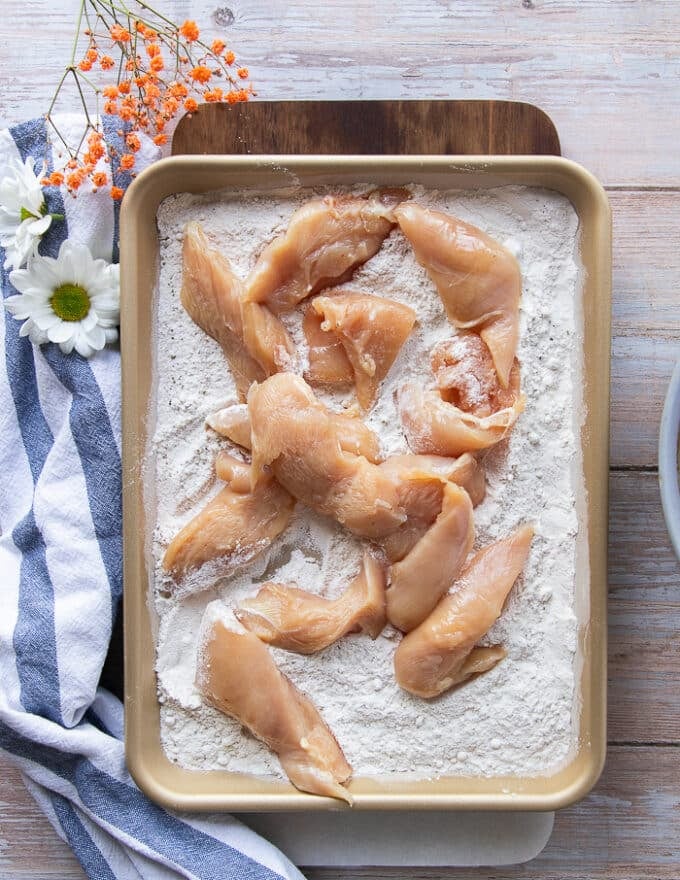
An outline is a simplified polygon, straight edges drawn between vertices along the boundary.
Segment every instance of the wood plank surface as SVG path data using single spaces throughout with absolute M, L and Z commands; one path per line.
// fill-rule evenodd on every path
M 663 521 L 656 473 L 636 472 L 612 472 L 610 479 L 608 721 L 609 743 L 678 743 L 680 710 L 680 565 L 673 554 Z M 680 793 L 680 776 L 676 782 Z
M 680 8 L 676 0 L 570 0 L 411 0 L 387 5 L 365 0 L 335 0 L 331 5 L 302 0 L 164 0 L 158 4 L 169 16 L 195 18 L 211 37 L 226 34 L 242 62 L 248 65 L 262 99 L 402 99 L 458 98 L 532 101 L 548 112 L 557 125 L 563 154 L 585 165 L 609 186 L 614 216 L 614 254 L 612 408 L 610 504 L 609 707 L 610 756 L 599 786 L 582 804 L 557 814 L 554 834 L 544 854 L 529 865 L 497 871 L 413 870 L 309 871 L 313 880 L 433 880 L 445 877 L 629 880 L 680 878 L 680 764 L 680 569 L 670 550 L 661 515 L 655 469 L 657 430 L 665 388 L 680 347 L 680 248 L 677 244 L 680 224 Z M 11 123 L 44 112 L 69 51 L 78 0 L 3 0 L 0 30 L 0 121 Z M 83 878 L 81 868 L 22 787 L 17 773 L 0 757 L 0 878 Z
M 560 0 L 411 0 L 385 5 L 363 0 L 338 0 L 322 5 L 312 0 L 192 0 L 164 0 L 163 12 L 181 18 L 190 15 L 206 27 L 210 37 L 226 33 L 242 61 L 248 65 L 261 97 L 272 99 L 386 99 L 468 98 L 527 101 L 545 109 L 557 125 L 564 154 L 584 161 L 606 184 L 678 186 L 677 146 L 680 132 L 680 18 L 675 0 L 628 1 Z M 78 0 L 2 0 L 3 20 L 8 23 L 0 48 L 6 60 L 0 102 L 0 119 L 15 120 L 43 112 L 70 48 Z

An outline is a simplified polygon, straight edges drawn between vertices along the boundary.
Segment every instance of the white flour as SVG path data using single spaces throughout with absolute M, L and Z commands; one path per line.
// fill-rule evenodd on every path
M 575 745 L 578 716 L 575 677 L 578 672 L 575 575 L 578 523 L 574 505 L 583 492 L 578 437 L 581 407 L 577 216 L 566 198 L 545 190 L 512 187 L 470 192 L 427 192 L 413 188 L 418 201 L 467 219 L 510 247 L 520 260 L 523 276 L 520 359 L 527 406 L 510 437 L 486 457 L 487 499 L 475 510 L 476 547 L 506 535 L 520 522 L 533 521 L 537 530 L 525 572 L 514 588 L 503 614 L 484 641 L 504 644 L 508 657 L 490 672 L 434 701 L 424 701 L 400 690 L 393 679 L 392 656 L 400 636 L 389 626 L 375 642 L 363 635 L 350 635 L 316 656 L 305 657 L 278 650 L 273 652 L 283 671 L 314 701 L 339 741 L 357 776 L 399 773 L 421 778 L 442 775 L 537 775 L 564 765 Z M 265 580 L 297 583 L 300 587 L 331 597 L 343 590 L 358 570 L 362 543 L 298 505 L 294 522 L 265 555 L 215 585 L 220 565 L 205 566 L 195 580 L 212 588 L 182 599 L 171 597 L 159 563 L 167 543 L 219 488 L 211 466 L 216 452 L 231 445 L 205 428 L 205 416 L 236 398 L 221 348 L 194 325 L 179 303 L 182 231 L 188 220 L 199 220 L 244 278 L 264 244 L 284 228 L 292 211 L 312 194 L 308 191 L 241 199 L 215 193 L 205 196 L 180 195 L 166 200 L 158 213 L 161 253 L 156 351 L 157 408 L 152 420 L 150 499 L 155 492 L 157 526 L 151 541 L 156 567 L 154 602 L 159 619 L 158 670 L 163 746 L 169 758 L 187 768 L 232 770 L 282 777 L 279 761 L 235 722 L 203 704 L 193 685 L 198 628 L 208 602 L 218 600 L 213 612 L 229 614 L 228 607 Z M 392 396 L 405 377 L 431 383 L 428 352 L 452 331 L 433 285 L 398 231 L 393 232 L 377 255 L 356 273 L 348 287 L 383 295 L 416 308 L 419 322 L 385 381 L 367 424 L 380 434 L 384 453 L 407 451 Z M 298 319 L 286 319 L 297 343 L 302 339 Z M 328 397 L 331 406 L 342 407 L 343 396 Z

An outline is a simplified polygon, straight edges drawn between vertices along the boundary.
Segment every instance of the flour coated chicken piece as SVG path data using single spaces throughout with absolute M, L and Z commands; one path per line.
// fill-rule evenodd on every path
M 416 470 L 440 475 L 445 481 L 453 482 L 466 490 L 474 507 L 481 503 L 485 496 L 485 476 L 483 464 L 471 454 L 466 453 L 457 457 L 422 454 L 392 454 L 381 463 L 382 469 L 396 474 L 403 473 L 408 470 Z
M 337 798 L 352 803 L 351 796 L 343 784 L 349 780 L 352 770 L 335 738 L 314 705 L 278 668 L 264 643 L 251 632 L 236 632 L 218 620 L 203 628 L 195 685 L 208 703 L 238 721 L 277 755 L 291 783 L 304 792 Z
M 505 657 L 505 650 L 500 646 L 476 647 L 477 643 L 488 631 L 500 615 L 507 597 L 525 565 L 533 536 L 533 527 L 524 524 L 508 537 L 485 547 L 474 555 L 450 593 L 444 597 L 425 620 L 403 638 L 395 653 L 394 664 L 397 682 L 404 689 L 415 695 L 426 698 L 435 697 L 472 676 L 489 670 Z
M 432 389 L 425 390 L 416 383 L 408 382 L 398 391 L 397 398 L 398 408 L 408 445 L 415 453 L 445 456 L 459 456 L 467 452 L 475 452 L 489 448 L 506 438 L 524 408 L 525 400 L 522 394 L 518 395 L 512 405 L 484 417 L 466 411 L 442 399 L 440 393 Z
M 385 298 L 354 291 L 344 291 L 331 296 L 317 296 L 310 305 L 322 319 L 320 329 L 337 337 L 349 362 L 359 404 L 365 410 L 369 409 L 378 391 L 380 384 L 386 376 L 414 326 L 417 316 L 415 311 L 409 307 Z M 314 353 L 310 348 L 310 370 L 314 369 Z
M 453 482 L 467 491 L 474 508 L 484 499 L 486 486 L 483 466 L 473 455 L 465 454 L 457 458 L 429 455 L 404 454 L 389 456 L 380 467 L 404 474 L 405 469 L 416 469 L 421 471 L 440 475 L 444 481 Z M 408 521 L 396 531 L 381 540 L 381 545 L 388 561 L 392 564 L 403 559 L 415 546 L 427 531 L 441 510 L 443 499 L 444 482 L 442 482 L 439 492 L 429 508 L 421 503 L 421 516 L 411 515 Z
M 243 400 L 250 384 L 294 363 L 294 344 L 283 324 L 267 307 L 254 303 L 245 303 L 243 284 L 233 271 L 229 261 L 209 240 L 199 223 L 188 223 L 184 233 L 182 286 L 180 296 L 182 304 L 194 322 L 221 345 L 231 369 L 238 392 Z
M 395 208 L 395 215 L 402 231 L 411 244 L 416 258 L 426 270 L 434 283 L 451 321 L 457 329 L 474 329 L 488 346 L 501 386 L 507 388 L 511 368 L 516 354 L 519 331 L 519 307 L 521 292 L 521 275 L 518 262 L 512 254 L 483 231 L 455 217 L 407 201 Z
M 224 566 L 223 575 L 250 561 L 266 549 L 285 529 L 290 521 L 295 503 L 295 499 L 271 477 L 266 477 L 253 487 L 249 466 L 221 452 L 216 458 L 216 473 L 227 484 L 201 511 L 186 524 L 169 544 L 162 561 L 163 568 L 177 580 L 208 562 L 220 559 Z
M 235 612 L 237 619 L 260 639 L 277 647 L 303 654 L 315 653 L 331 645 L 346 634 L 361 631 L 376 639 L 385 626 L 385 590 L 386 580 L 384 567 L 368 552 L 363 557 L 361 571 L 341 595 L 335 599 L 326 599 L 292 585 L 275 583 L 265 583 L 255 597 L 243 600 Z
M 486 417 L 505 409 L 512 408 L 520 396 L 520 373 L 519 363 L 516 357 L 511 368 L 507 387 L 500 384 L 488 347 L 477 333 L 461 333 L 439 343 L 431 350 L 430 361 L 438 390 L 442 399 L 464 411 L 480 418 Z
M 305 373 L 305 378 L 310 384 L 334 387 L 341 387 L 351 385 L 354 379 L 353 369 L 340 339 L 335 333 L 322 329 L 323 315 L 318 313 L 314 307 L 314 299 L 304 310 L 302 328 L 308 348 L 308 358 L 309 366 Z
M 269 467 L 278 481 L 294 496 L 320 514 L 330 516 L 354 533 L 362 537 L 379 538 L 394 532 L 413 515 L 419 515 L 421 504 L 428 504 L 434 492 L 441 491 L 442 476 L 428 472 L 409 470 L 398 476 L 358 455 L 343 450 L 339 440 L 337 423 L 301 377 L 288 373 L 280 373 L 251 388 L 247 399 L 251 423 L 253 477 L 257 481 Z
M 525 399 L 520 390 L 520 371 L 517 359 L 513 362 L 507 387 L 501 386 L 486 343 L 476 333 L 464 333 L 436 344 L 431 353 L 431 363 L 438 390 L 424 390 L 413 383 L 408 383 L 398 391 L 398 403 L 401 419 L 410 448 L 417 452 L 456 456 L 468 451 L 477 451 L 491 447 L 506 437 L 524 408 Z
M 308 296 L 324 288 L 348 280 L 356 268 L 377 253 L 386 237 L 395 225 L 394 205 L 409 195 L 405 190 L 377 190 L 365 196 L 328 196 L 311 200 L 294 212 L 285 232 L 278 236 L 263 250 L 246 282 L 246 301 L 265 304 L 276 313 L 292 309 Z
M 328 412 L 339 444 L 344 451 L 363 456 L 373 463 L 381 461 L 380 441 L 377 436 L 361 419 L 345 413 Z M 246 449 L 251 450 L 251 427 L 247 405 L 234 404 L 211 414 L 206 420 L 208 425 L 219 434 Z
M 393 564 L 390 570 L 390 584 L 386 594 L 388 621 L 403 632 L 410 632 L 423 621 L 455 581 L 460 572 L 473 545 L 474 533 L 472 504 L 466 491 L 452 483 L 444 485 L 441 511 L 434 522 L 403 559 Z

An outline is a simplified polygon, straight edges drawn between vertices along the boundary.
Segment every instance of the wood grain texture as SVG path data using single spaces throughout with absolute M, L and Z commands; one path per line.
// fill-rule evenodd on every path
M 559 138 L 552 122 L 543 111 L 529 104 L 499 101 L 306 101 L 252 102 L 234 105 L 207 104 L 181 120 L 173 136 L 172 154 L 353 154 L 560 154 Z
M 680 249 L 677 245 L 677 232 L 680 227 L 680 192 L 609 190 L 613 216 L 612 368 L 611 391 L 611 462 L 614 467 L 656 467 L 658 431 L 664 397 L 675 362 L 680 354 L 680 313 L 677 282 L 680 277 Z
M 60 880 L 82 880 L 85 875 L 69 846 L 57 836 L 56 832 L 30 796 L 24 785 L 19 772 L 5 757 L 0 754 L 0 877 L 4 880 L 33 880 L 53 878 Z
M 609 604 L 608 737 L 610 743 L 678 743 L 680 710 L 680 565 L 674 555 L 665 530 L 659 499 L 658 479 L 656 473 L 618 472 L 610 476 Z
M 527 865 L 498 869 L 354 869 L 350 871 L 307 869 L 308 880 L 442 880 L 446 878 L 478 878 L 482 880 L 521 878 L 540 880 L 677 880 L 678 874 L 677 841 L 680 837 L 680 797 L 677 780 L 680 776 L 680 749 L 673 747 L 643 747 L 634 749 L 615 746 L 610 748 L 607 764 L 601 780 L 591 795 L 580 804 L 557 814 L 553 835 L 545 851 L 535 860 Z M 16 771 L 0 757 L 0 806 L 10 802 L 13 808 L 11 817 L 4 811 L 0 825 L 0 877 L 16 880 L 35 880 L 54 877 L 63 880 L 81 880 L 85 876 L 69 849 L 57 836 L 45 818 L 33 807 Z
M 583 0 L 576 2 L 504 0 L 412 0 L 386 5 L 363 0 L 339 0 L 321 5 L 313 0 L 163 0 L 163 11 L 180 19 L 189 15 L 207 26 L 208 37 L 226 34 L 242 61 L 248 65 L 261 97 L 269 99 L 388 99 L 467 98 L 528 101 L 545 109 L 556 123 L 564 154 L 582 160 L 607 184 L 678 186 L 677 145 L 680 139 L 680 20 L 674 0 L 647 2 Z M 0 118 L 14 120 L 43 112 L 69 52 L 78 0 L 3 0 L 3 20 L 11 23 L 11 34 L 0 41 L 0 55 L 6 88 L 0 92 Z M 214 24 L 214 12 L 221 7 L 233 10 L 233 24 L 221 29 Z

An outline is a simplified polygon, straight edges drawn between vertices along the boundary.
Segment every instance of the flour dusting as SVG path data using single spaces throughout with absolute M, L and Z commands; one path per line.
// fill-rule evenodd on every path
M 584 494 L 579 439 L 581 421 L 580 280 L 577 247 L 578 218 L 568 199 L 551 191 L 516 186 L 474 191 L 434 191 L 412 186 L 414 197 L 422 204 L 460 216 L 505 244 L 519 258 L 523 279 L 519 356 L 526 407 L 509 438 L 486 455 L 487 496 L 475 511 L 476 549 L 507 535 L 522 522 L 531 521 L 537 529 L 525 571 L 513 589 L 504 612 L 483 643 L 504 645 L 508 657 L 490 672 L 433 701 L 424 701 L 401 690 L 393 678 L 392 657 L 401 636 L 389 626 L 375 642 L 363 634 L 350 635 L 313 657 L 272 649 L 277 664 L 310 697 L 336 736 L 357 776 L 398 774 L 420 779 L 443 775 L 541 775 L 566 763 L 576 744 L 579 710 L 576 681 L 579 670 L 575 592 L 578 539 L 577 500 Z M 199 628 L 205 610 L 230 617 L 230 608 L 266 580 L 285 581 L 330 598 L 343 591 L 359 570 L 364 544 L 334 523 L 297 505 L 292 523 L 262 556 L 240 560 L 240 568 L 226 577 L 221 563 L 207 564 L 178 595 L 159 565 L 168 541 L 220 489 L 212 465 L 219 449 L 236 450 L 205 425 L 207 417 L 237 398 L 221 348 L 194 325 L 180 304 L 182 232 L 187 221 L 198 220 L 244 279 L 264 245 L 284 229 L 293 210 L 323 189 L 270 194 L 183 194 L 167 198 L 159 210 L 160 272 L 154 347 L 157 382 L 149 449 L 148 498 L 154 500 L 152 546 L 155 567 L 153 599 L 158 618 L 157 663 L 162 743 L 169 758 L 184 767 L 202 770 L 224 769 L 283 778 L 278 759 L 233 720 L 204 705 L 193 684 Z M 393 397 L 405 379 L 432 386 L 429 351 L 453 333 L 435 288 L 397 229 L 345 287 L 383 296 L 415 308 L 419 320 L 389 373 L 366 422 L 379 435 L 384 454 L 408 452 Z M 298 310 L 283 317 L 298 347 L 301 371 L 306 365 L 307 354 Z M 355 406 L 352 392 L 318 396 L 337 411 Z

